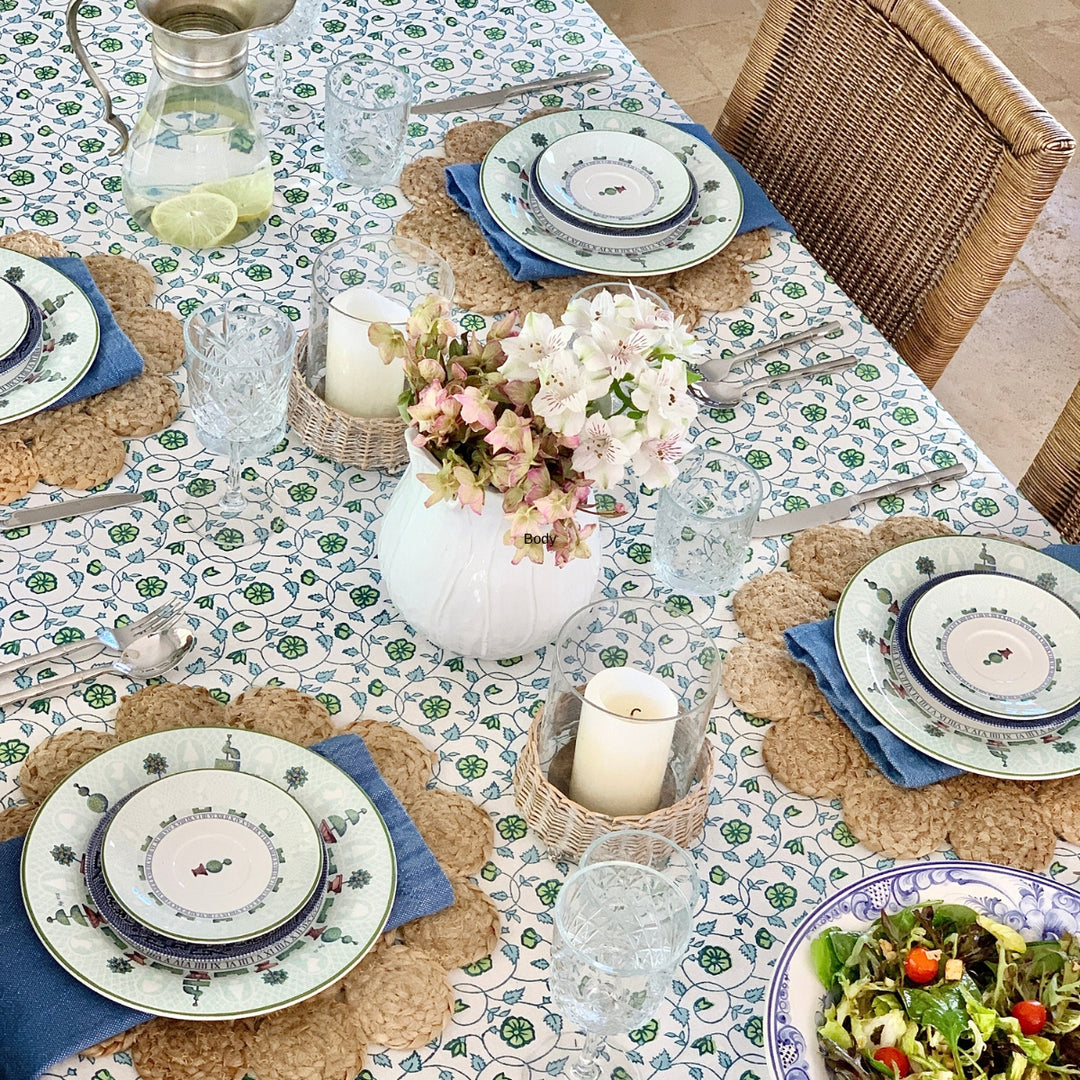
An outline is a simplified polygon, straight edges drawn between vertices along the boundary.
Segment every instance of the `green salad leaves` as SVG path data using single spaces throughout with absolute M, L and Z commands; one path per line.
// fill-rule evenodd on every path
M 931 903 L 883 914 L 860 934 L 830 927 L 811 942 L 810 955 L 816 974 L 827 992 L 817 1031 L 820 1048 L 831 1075 L 842 1080 L 918 1077 L 922 1080 L 1067 1080 L 1080 1077 L 1080 941 L 1067 934 L 1058 939 L 1026 943 L 1016 931 L 963 905 Z

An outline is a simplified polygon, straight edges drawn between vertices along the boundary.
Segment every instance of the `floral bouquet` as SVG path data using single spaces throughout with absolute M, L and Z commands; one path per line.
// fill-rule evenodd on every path
M 592 487 L 610 488 L 621 482 L 628 466 L 649 488 L 667 485 L 677 474 L 677 463 L 690 447 L 685 436 L 697 409 L 688 393 L 688 364 L 699 354 L 696 340 L 674 316 L 640 293 L 615 296 L 603 289 L 594 300 L 572 300 L 557 327 L 547 314 L 529 313 L 519 327 L 515 312 L 491 328 L 485 340 L 461 333 L 449 317 L 449 302 L 437 296 L 426 297 L 412 313 L 404 334 L 384 323 L 371 327 L 370 339 L 379 346 L 384 361 L 403 359 L 407 386 L 401 398 L 401 413 L 416 429 L 415 444 L 428 450 L 440 465 L 438 471 L 417 477 L 432 491 L 426 505 L 454 500 L 480 514 L 488 490 L 500 491 L 508 524 L 505 542 L 515 548 L 514 564 L 527 556 L 537 563 L 552 549 L 557 565 L 590 554 L 586 542 L 596 524 L 579 525 L 578 512 L 594 509 L 589 500 Z M 526 534 L 547 536 L 547 544 L 526 543 Z

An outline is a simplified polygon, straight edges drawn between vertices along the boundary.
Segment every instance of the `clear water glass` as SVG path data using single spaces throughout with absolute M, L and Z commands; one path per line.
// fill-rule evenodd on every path
M 634 299 L 643 298 L 649 301 L 662 311 L 671 311 L 670 306 L 663 298 L 653 291 L 637 285 L 630 281 L 610 281 L 597 283 L 583 287 L 573 294 L 571 301 L 586 300 L 591 306 L 602 292 L 608 292 L 613 298 L 630 297 Z
M 736 585 L 745 562 L 752 529 L 758 515 L 764 493 L 756 471 L 743 460 L 699 445 L 682 459 L 677 479 L 661 491 L 652 548 L 655 576 L 675 592 L 703 596 L 726 593 Z
M 583 868 L 600 862 L 624 862 L 641 864 L 661 873 L 680 889 L 693 915 L 697 908 L 701 895 L 701 884 L 692 855 L 674 841 L 656 832 L 634 829 L 621 829 L 602 835 L 592 842 L 581 857 L 579 867 Z
M 553 1006 L 573 1025 L 587 1032 L 584 1047 L 564 1068 L 564 1075 L 574 1080 L 596 1080 L 602 1074 L 598 1059 L 607 1036 L 630 1031 L 649 1020 L 670 988 L 676 969 L 685 955 L 689 943 L 691 912 L 681 887 L 660 872 L 640 863 L 598 862 L 575 870 L 566 880 L 555 903 L 549 986 Z
M 406 70 L 365 56 L 353 56 L 334 65 L 327 75 L 324 137 L 327 168 L 333 180 L 371 189 L 395 182 L 403 167 L 409 106 L 416 100 L 413 79 Z
M 229 456 L 226 488 L 216 503 L 199 503 L 203 531 L 220 542 L 224 531 L 226 549 L 233 550 L 243 543 L 249 530 L 265 529 L 263 520 L 269 511 L 264 488 L 246 489 L 240 475 L 243 460 L 264 454 L 282 439 L 286 426 L 289 383 L 296 341 L 294 326 L 284 313 L 269 305 L 242 298 L 221 300 L 198 309 L 186 321 L 184 331 L 192 412 L 198 438 L 211 451 Z

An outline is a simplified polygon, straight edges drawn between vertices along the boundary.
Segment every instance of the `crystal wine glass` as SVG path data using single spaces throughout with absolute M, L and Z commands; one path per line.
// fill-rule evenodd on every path
M 310 105 L 294 100 L 286 101 L 284 95 L 285 85 L 284 56 L 286 47 L 308 45 L 315 34 L 322 9 L 322 0 L 297 0 L 293 10 L 283 22 L 259 31 L 259 37 L 270 44 L 273 67 L 273 83 L 268 96 L 264 97 L 261 91 L 258 95 L 260 120 L 266 132 L 276 131 L 282 125 L 298 119 L 310 111 Z
M 289 381 L 296 341 L 294 326 L 284 313 L 270 305 L 243 298 L 221 300 L 198 309 L 187 320 L 184 326 L 192 410 L 198 437 L 210 451 L 229 455 L 228 480 L 217 503 L 184 506 L 189 518 L 220 547 L 231 552 L 264 538 L 270 509 L 266 486 L 244 486 L 240 464 L 247 458 L 262 455 L 282 439 L 286 425 Z
M 646 830 L 622 829 L 603 834 L 591 843 L 582 856 L 578 867 L 583 868 L 600 862 L 622 862 L 643 864 L 663 874 L 681 889 L 693 916 L 698 906 L 701 895 L 700 881 L 692 855 L 672 840 L 658 833 Z
M 681 883 L 650 867 L 637 863 L 610 861 L 582 866 L 568 877 L 556 899 L 549 985 L 553 1002 L 565 1017 L 587 1033 L 581 1053 L 566 1065 L 563 1074 L 572 1080 L 597 1080 L 602 1073 L 598 1058 L 608 1036 L 629 1031 L 648 1021 L 666 993 L 689 944 L 691 912 Z

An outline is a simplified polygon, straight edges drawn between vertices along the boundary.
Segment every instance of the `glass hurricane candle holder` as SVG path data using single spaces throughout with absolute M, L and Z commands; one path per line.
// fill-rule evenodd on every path
M 398 399 L 404 387 L 404 371 L 400 361 L 385 365 L 376 346 L 369 341 L 368 331 L 374 322 L 387 322 L 403 330 L 411 310 L 426 295 L 437 294 L 452 300 L 455 282 L 449 265 L 428 247 L 410 239 L 391 235 L 367 235 L 343 240 L 320 253 L 312 267 L 311 323 L 308 340 L 306 384 L 331 406 L 353 417 L 398 417 Z
M 690 615 L 670 614 L 660 602 L 621 598 L 600 600 L 579 610 L 562 627 L 552 648 L 552 669 L 539 735 L 539 764 L 546 779 L 581 807 L 613 817 L 641 816 L 681 801 L 691 789 L 719 679 L 719 654 L 704 625 Z

